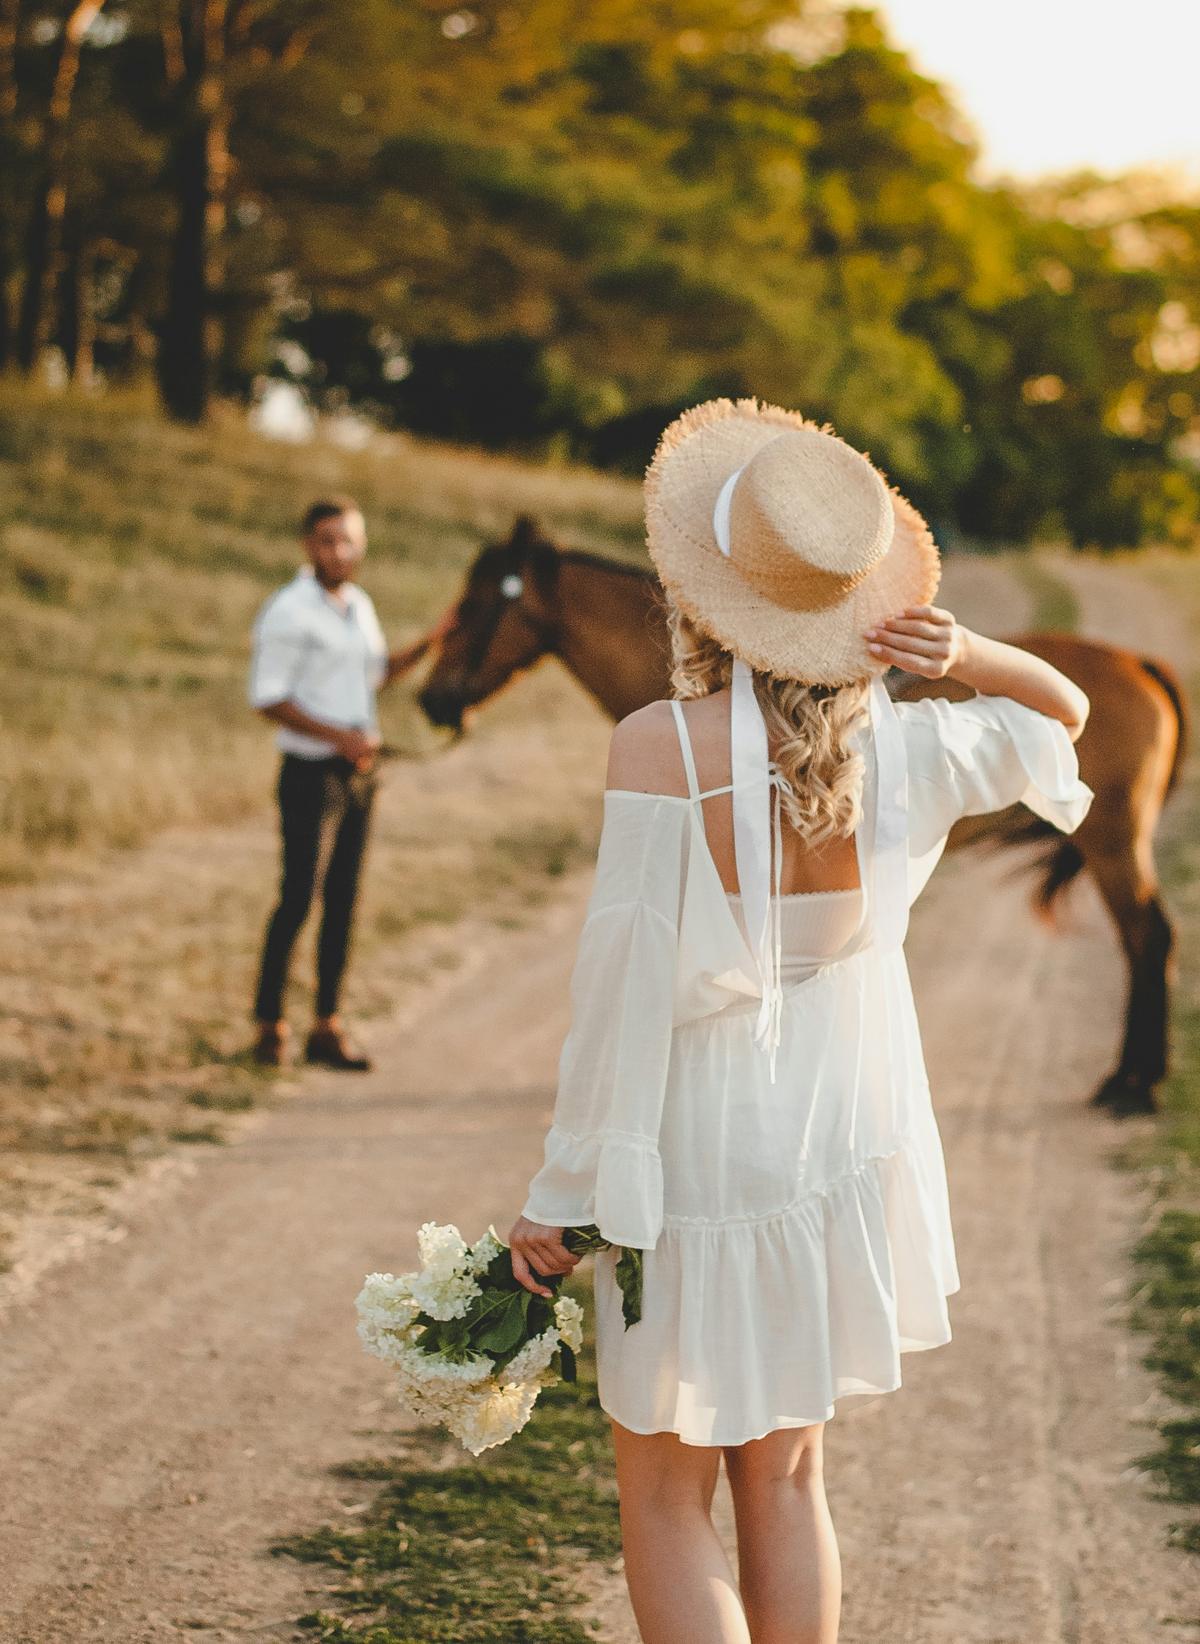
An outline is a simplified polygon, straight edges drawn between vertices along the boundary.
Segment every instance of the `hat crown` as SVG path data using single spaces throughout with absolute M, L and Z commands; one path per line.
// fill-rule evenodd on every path
M 840 601 L 880 563 L 891 545 L 895 519 L 887 487 L 868 459 L 836 436 L 815 428 L 796 428 L 781 433 L 752 456 L 735 483 L 729 509 L 730 558 L 742 576 L 775 603 L 796 610 L 814 610 Z

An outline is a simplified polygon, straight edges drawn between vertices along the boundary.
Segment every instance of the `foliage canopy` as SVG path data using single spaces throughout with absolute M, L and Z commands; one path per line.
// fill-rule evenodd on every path
M 77 375 L 137 373 L 155 354 L 166 405 L 181 416 L 203 416 L 208 388 L 248 396 L 265 375 L 292 376 L 319 405 L 357 404 L 381 419 L 469 443 L 571 454 L 636 470 L 676 409 L 712 393 L 755 394 L 833 421 L 929 509 L 943 533 L 998 540 L 1061 532 L 1080 545 L 1193 540 L 1200 527 L 1200 211 L 1146 178 L 1067 177 L 1027 189 L 978 181 L 974 139 L 946 90 L 919 74 L 869 7 L 836 12 L 815 0 L 498 0 L 167 0 L 0 0 L 0 154 L 3 160 L 0 351 L 32 368 L 53 342 Z

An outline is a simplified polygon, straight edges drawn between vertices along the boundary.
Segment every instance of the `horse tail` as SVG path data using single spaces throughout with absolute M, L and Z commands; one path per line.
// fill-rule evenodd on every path
M 991 842 L 1001 848 L 1038 846 L 1031 865 L 1028 858 L 1020 870 L 1022 874 L 1032 865 L 1037 875 L 1032 894 L 1033 911 L 1045 923 L 1053 924 L 1058 901 L 1086 866 L 1084 855 L 1073 841 L 1065 838 L 1053 825 L 1036 816 L 1018 814 L 1005 816 Z
M 1142 668 L 1167 694 L 1175 714 L 1177 725 L 1176 745 L 1164 795 L 1169 796 L 1177 787 L 1189 747 L 1191 723 L 1190 709 L 1178 675 L 1166 664 L 1156 658 L 1142 657 L 1138 659 Z
M 999 844 L 1036 844 L 1042 847 L 1035 864 L 1038 876 L 1033 893 L 1034 910 L 1040 918 L 1052 923 L 1059 900 L 1086 866 L 1085 856 L 1073 840 L 1064 838 L 1052 825 L 1037 817 L 1024 817 L 1007 823 L 1000 832 Z M 1190 733 L 1190 709 L 1178 676 L 1168 665 L 1154 658 L 1140 657 L 1138 661 L 1143 671 L 1161 687 L 1172 705 L 1177 727 L 1176 742 L 1164 798 L 1176 789 L 1187 753 Z
M 1062 839 L 1050 845 L 1038 863 L 1039 875 L 1033 895 L 1035 913 L 1048 922 L 1052 922 L 1059 899 L 1084 868 L 1085 860 L 1080 848 L 1071 841 Z

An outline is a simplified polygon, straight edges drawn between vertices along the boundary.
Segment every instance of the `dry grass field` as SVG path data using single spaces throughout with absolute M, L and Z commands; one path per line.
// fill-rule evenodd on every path
M 137 400 L 41 399 L 0 387 L 0 614 L 7 640 L 0 680 L 0 930 L 5 1000 L 0 1039 L 0 1265 L 41 1246 L 88 1225 L 132 1170 L 176 1142 L 218 1143 L 236 1114 L 288 1092 L 288 1081 L 260 1077 L 242 1061 L 254 957 L 276 877 L 271 734 L 245 705 L 244 678 L 253 612 L 296 565 L 295 516 L 322 489 L 349 490 L 363 502 L 373 543 L 364 576 L 393 644 L 415 636 L 446 606 L 475 551 L 531 509 L 567 544 L 634 556 L 640 552 L 639 487 L 584 471 L 537 468 L 386 438 L 355 452 L 330 443 L 293 447 L 264 440 L 233 420 L 203 434 L 166 427 Z M 516 920 L 594 843 L 606 724 L 559 669 L 549 666 L 484 716 L 469 739 L 455 747 L 425 724 L 404 681 L 384 697 L 384 735 L 404 756 L 387 768 L 347 1007 L 357 1019 L 381 1015 L 426 968 L 456 963 L 462 936 L 455 923 L 479 905 L 494 922 Z M 308 965 L 301 960 L 293 1014 L 301 1026 Z

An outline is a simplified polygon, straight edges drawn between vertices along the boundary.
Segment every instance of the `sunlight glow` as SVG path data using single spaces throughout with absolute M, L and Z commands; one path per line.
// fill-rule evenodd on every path
M 1193 0 L 1007 0 L 1003 5 L 965 0 L 879 0 L 895 42 L 909 50 L 920 70 L 948 84 L 983 142 L 983 173 L 1025 178 L 1083 168 L 1112 172 L 1144 167 L 1173 169 L 1200 187 L 1200 4 Z

